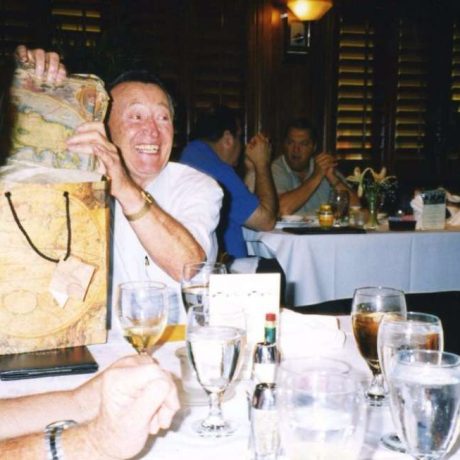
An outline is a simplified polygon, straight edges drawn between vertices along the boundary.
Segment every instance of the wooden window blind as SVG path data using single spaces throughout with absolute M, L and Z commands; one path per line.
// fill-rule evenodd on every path
M 397 156 L 402 157 L 420 156 L 425 143 L 427 102 L 428 61 L 427 52 L 428 48 L 427 41 L 428 37 L 425 35 L 424 28 L 406 19 L 400 19 L 398 25 L 397 87 L 395 122 L 395 152 Z
M 339 37 L 338 71 L 336 137 L 336 152 L 339 157 L 346 159 L 362 159 L 371 155 L 372 145 L 372 119 L 374 92 L 374 31 L 369 22 L 361 23 L 347 23 L 342 19 L 340 24 Z
M 81 45 L 89 47 L 95 46 L 102 31 L 102 20 L 103 2 L 96 0 L 85 0 L 77 2 L 70 0 L 52 0 L 51 5 L 51 13 L 56 31 L 54 35 L 54 44 L 61 42 L 71 46 Z
M 460 113 L 460 22 L 454 23 L 453 32 L 452 62 L 451 79 L 451 100 L 455 105 L 456 111 Z

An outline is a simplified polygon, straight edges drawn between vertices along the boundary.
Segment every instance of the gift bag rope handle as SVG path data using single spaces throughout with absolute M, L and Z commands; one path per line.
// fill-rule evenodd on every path
M 55 259 L 48 256 L 42 253 L 35 245 L 32 241 L 30 237 L 21 223 L 14 208 L 13 203 L 11 197 L 11 192 L 6 192 L 5 195 L 8 201 L 14 220 L 18 227 L 25 237 L 32 249 L 41 257 L 51 262 L 58 263 L 60 259 Z M 70 209 L 70 205 L 69 192 L 65 191 L 64 190 L 63 195 L 65 199 L 66 213 L 67 237 L 67 247 L 66 254 L 63 259 L 66 260 L 70 256 L 71 250 L 71 232 Z

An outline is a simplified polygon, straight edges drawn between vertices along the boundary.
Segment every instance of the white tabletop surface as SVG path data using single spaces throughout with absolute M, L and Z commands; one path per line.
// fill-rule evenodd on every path
M 248 447 L 249 436 L 248 407 L 246 392 L 248 382 L 242 381 L 236 385 L 236 390 L 233 396 L 223 404 L 224 415 L 238 424 L 239 428 L 235 434 L 228 438 L 212 439 L 199 438 L 191 429 L 191 422 L 204 416 L 207 412 L 207 406 L 190 406 L 184 405 L 175 418 L 172 428 L 161 435 L 150 439 L 141 454 L 136 458 L 161 460 L 183 458 L 205 460 L 220 460 L 251 459 Z M 389 459 L 400 460 L 409 459 L 409 456 L 392 452 L 381 446 L 379 440 L 382 434 L 392 430 L 392 423 L 388 407 L 369 410 L 366 425 L 366 438 L 359 459 L 364 460 L 376 460 Z M 80 376 L 44 378 L 11 382 L 0 382 L 0 398 L 8 397 L 51 390 L 74 387 L 91 377 L 87 375 Z M 350 328 L 350 318 L 346 316 L 339 318 L 340 327 L 344 332 L 346 339 L 340 348 L 322 347 L 321 354 L 344 360 L 350 363 L 356 371 L 366 377 L 370 375 L 365 363 L 358 353 Z M 99 363 L 102 369 L 119 357 L 134 351 L 120 336 L 112 335 L 108 344 L 90 346 L 91 351 Z M 168 369 L 179 378 L 179 362 L 174 353 L 178 347 L 183 346 L 183 342 L 163 344 L 154 354 L 162 366 Z M 320 353 L 313 347 L 308 347 L 307 353 Z M 460 452 L 451 458 L 460 459 Z
M 417 293 L 460 290 L 460 228 L 453 231 L 422 231 L 400 232 L 381 231 L 356 234 L 297 235 L 284 232 L 280 229 L 269 232 L 257 232 L 244 228 L 244 233 L 250 254 L 265 257 L 276 257 L 284 270 L 287 280 L 287 304 L 294 306 L 311 305 L 327 301 L 352 297 L 355 288 L 365 286 L 387 286 L 401 289 L 408 293 Z

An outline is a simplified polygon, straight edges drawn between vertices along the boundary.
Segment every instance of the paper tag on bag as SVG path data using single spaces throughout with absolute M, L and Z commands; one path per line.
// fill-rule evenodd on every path
M 92 277 L 96 267 L 85 263 L 77 257 L 70 256 L 65 260 L 61 259 L 58 263 L 52 277 L 49 289 L 58 304 L 63 308 L 69 297 L 77 300 L 84 301 Z

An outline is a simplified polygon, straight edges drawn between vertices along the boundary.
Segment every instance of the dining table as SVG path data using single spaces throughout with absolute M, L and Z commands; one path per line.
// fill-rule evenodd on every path
M 149 438 L 143 450 L 134 459 L 170 460 L 181 458 L 208 460 L 239 460 L 252 459 L 253 455 L 250 446 L 250 425 L 248 415 L 248 389 L 252 387 L 250 381 L 239 378 L 230 389 L 223 403 L 224 416 L 237 424 L 237 430 L 232 436 L 218 438 L 204 438 L 197 435 L 191 428 L 192 422 L 205 416 L 208 409 L 205 398 L 191 398 L 186 395 L 182 387 L 179 360 L 176 355 L 176 351 L 185 346 L 183 340 L 165 343 L 157 347 L 154 354 L 160 365 L 171 372 L 177 384 L 182 407 L 175 416 L 171 428 Z M 303 319 L 305 328 L 309 325 L 318 332 L 317 339 L 325 341 L 320 348 L 305 344 L 300 354 L 330 357 L 348 362 L 356 373 L 366 380 L 370 378 L 370 372 L 364 360 L 359 354 L 351 329 L 351 316 L 336 316 L 337 331 L 330 331 L 331 335 L 314 323 L 316 315 L 302 315 L 295 313 L 291 323 L 299 325 Z M 376 408 L 368 407 L 366 420 L 364 425 L 365 435 L 362 445 L 356 458 L 360 460 L 410 460 L 410 456 L 388 450 L 381 444 L 380 439 L 383 434 L 394 430 L 388 405 Z M 47 391 L 71 389 L 91 378 L 91 374 L 85 375 L 59 376 L 13 381 L 0 381 L 0 398 L 7 398 Z M 119 333 L 111 333 L 106 344 L 90 345 L 89 349 L 99 364 L 100 372 L 118 358 L 127 354 L 132 354 L 134 350 Z M 289 331 L 281 326 L 280 337 L 284 334 L 288 337 Z M 452 459 L 460 459 L 460 451 L 453 454 Z M 278 458 L 282 460 L 289 460 L 281 452 Z M 329 341 L 332 346 L 326 346 Z
M 273 231 L 255 231 L 244 227 L 244 234 L 249 254 L 267 258 L 276 258 L 284 270 L 287 282 L 286 291 L 286 305 L 295 307 L 312 305 L 334 300 L 352 298 L 354 290 L 359 287 L 370 286 L 386 286 L 400 289 L 407 293 L 424 293 L 460 290 L 460 227 L 452 227 L 441 230 L 389 231 L 387 222 L 383 222 L 376 230 L 348 227 L 341 229 L 322 230 L 317 226 L 300 222 L 279 222 Z

